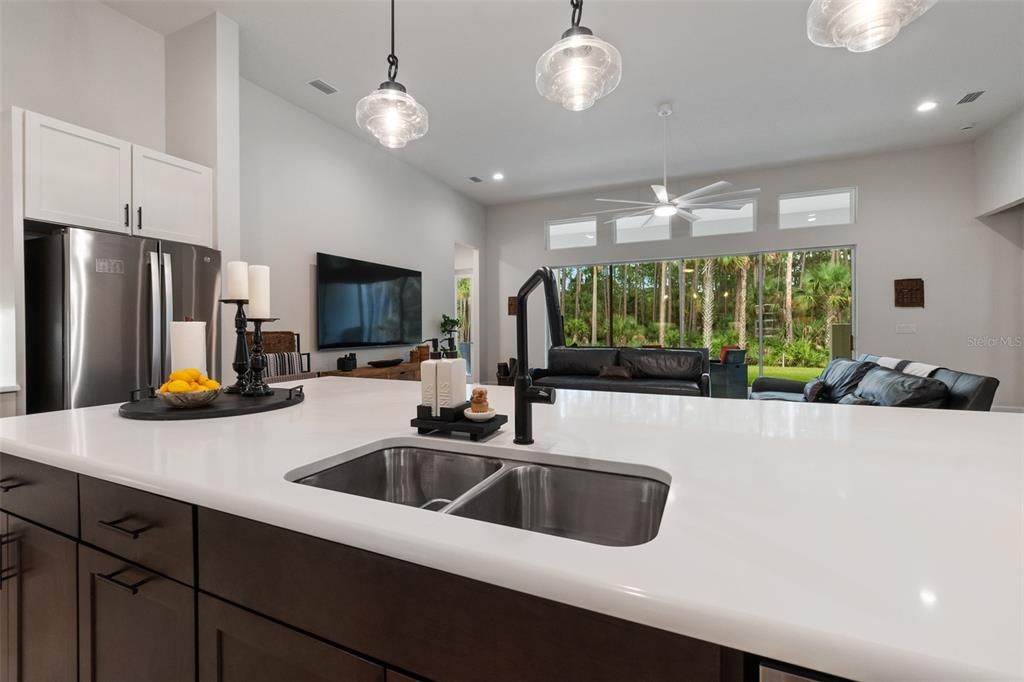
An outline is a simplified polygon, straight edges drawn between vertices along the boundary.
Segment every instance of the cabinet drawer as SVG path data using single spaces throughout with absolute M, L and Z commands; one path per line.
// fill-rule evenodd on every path
M 174 682 L 193 682 L 195 677 L 195 593 L 193 589 L 133 565 L 120 559 L 84 546 L 79 548 L 78 588 L 79 681 L 84 682 L 119 681 Z
M 0 453 L 0 508 L 41 525 L 73 537 L 78 537 L 78 482 L 76 473 Z
M 193 557 L 193 509 L 191 505 L 149 493 L 82 475 L 80 481 L 82 540 L 187 584 L 194 584 Z
M 385 670 L 380 666 L 309 636 L 240 609 L 201 593 L 199 597 L 199 682 L 279 682 L 285 680 L 301 680 L 305 682 L 326 682 L 340 680 L 348 682 L 384 682 Z
M 689 682 L 723 682 L 721 647 L 354 548 L 202 508 L 198 509 L 199 585 L 207 592 L 404 670 L 435 680 L 487 680 L 491 682 L 520 682 L 525 679 L 606 681 L 639 680 L 685 680 Z

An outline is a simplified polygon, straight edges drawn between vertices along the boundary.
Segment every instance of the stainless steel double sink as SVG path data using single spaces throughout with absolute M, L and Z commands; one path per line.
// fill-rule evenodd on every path
M 383 447 L 329 468 L 294 479 L 296 483 L 433 511 L 602 545 L 629 546 L 642 544 L 656 537 L 670 486 L 647 477 L 408 446 Z

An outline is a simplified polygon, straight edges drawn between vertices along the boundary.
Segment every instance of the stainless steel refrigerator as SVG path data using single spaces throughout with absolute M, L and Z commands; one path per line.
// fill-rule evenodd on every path
M 205 247 L 71 227 L 56 227 L 26 222 L 25 262 L 27 411 L 31 413 L 128 401 L 132 389 L 160 385 L 170 370 L 169 321 L 190 319 L 207 322 L 207 368 L 211 376 L 220 379 L 220 252 Z

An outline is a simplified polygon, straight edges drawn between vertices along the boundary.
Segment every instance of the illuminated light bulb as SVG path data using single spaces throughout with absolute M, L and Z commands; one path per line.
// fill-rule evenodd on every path
M 559 40 L 538 59 L 535 71 L 535 79 L 538 92 L 547 99 L 557 102 L 569 111 L 582 111 L 591 107 L 596 101 L 612 92 L 618 85 L 621 79 L 621 55 L 613 45 L 594 36 L 589 29 L 577 26 L 566 31 Z
M 374 135 L 383 146 L 394 149 L 403 148 L 408 142 L 424 136 L 428 130 L 429 124 L 427 110 L 405 91 L 404 87 L 396 82 L 390 81 L 381 84 L 380 88 L 361 99 L 357 105 L 356 120 L 359 126 Z
M 825 47 L 842 47 L 852 52 L 865 52 L 876 49 L 892 41 L 904 27 L 921 16 L 935 4 L 936 0 L 813 0 L 807 12 L 807 36 L 814 44 Z
M 654 215 L 660 217 L 668 217 L 672 216 L 676 214 L 676 206 L 669 204 L 661 204 L 654 209 Z

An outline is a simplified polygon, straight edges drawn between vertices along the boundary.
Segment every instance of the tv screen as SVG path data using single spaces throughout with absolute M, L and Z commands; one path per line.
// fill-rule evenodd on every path
M 323 349 L 418 344 L 422 339 L 422 277 L 421 272 L 348 258 L 317 253 L 317 268 L 318 348 Z

